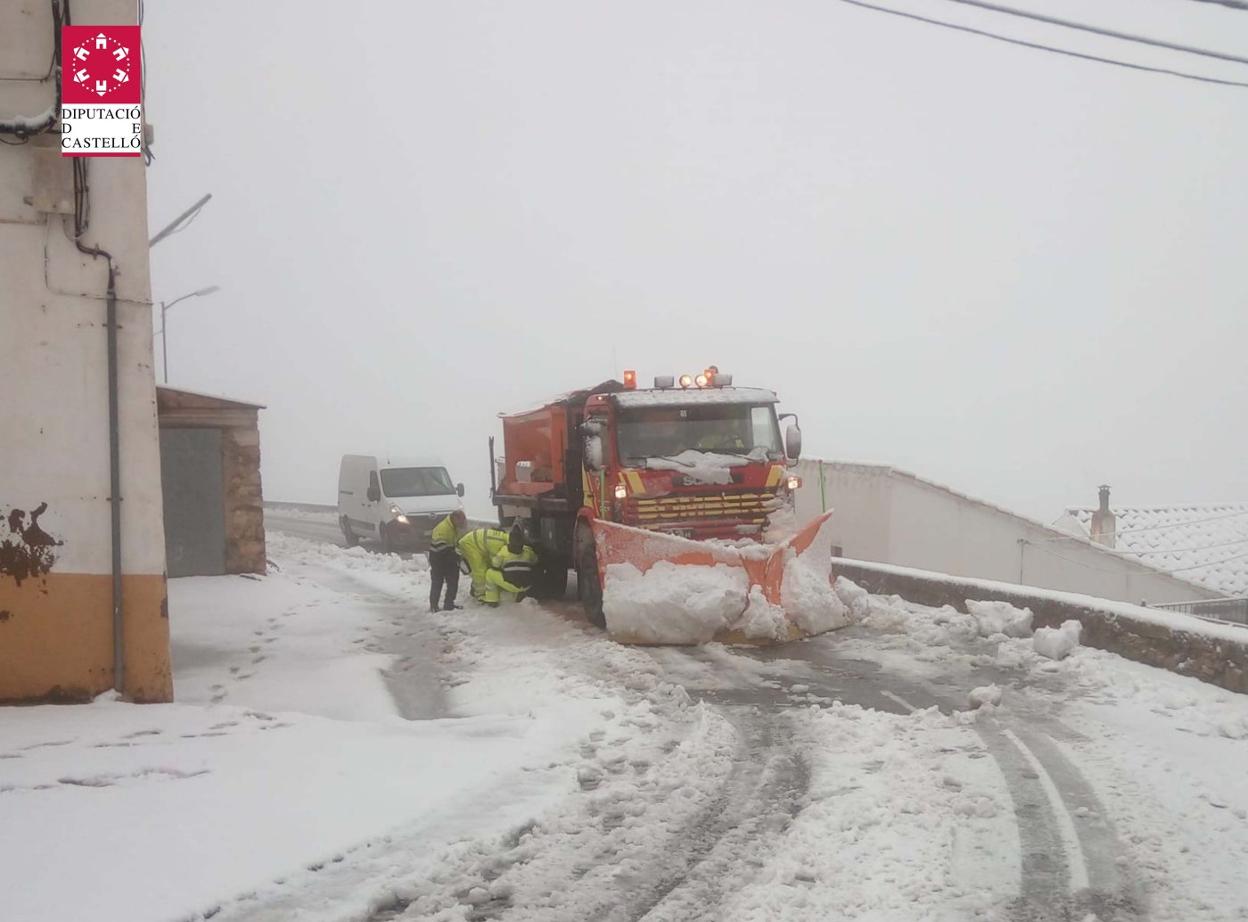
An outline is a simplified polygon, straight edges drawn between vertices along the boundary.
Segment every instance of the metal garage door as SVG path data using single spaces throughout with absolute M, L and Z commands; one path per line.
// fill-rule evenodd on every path
M 225 537 L 222 448 L 222 432 L 217 429 L 183 428 L 161 428 L 160 443 L 167 566 L 168 576 L 219 575 L 225 573 Z

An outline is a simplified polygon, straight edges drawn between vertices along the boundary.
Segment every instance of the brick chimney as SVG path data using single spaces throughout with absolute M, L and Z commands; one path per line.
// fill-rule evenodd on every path
M 1110 485 L 1100 485 L 1099 490 L 1099 508 L 1093 513 L 1091 521 L 1091 540 L 1110 548 L 1114 548 L 1116 541 L 1116 518 L 1109 507 Z

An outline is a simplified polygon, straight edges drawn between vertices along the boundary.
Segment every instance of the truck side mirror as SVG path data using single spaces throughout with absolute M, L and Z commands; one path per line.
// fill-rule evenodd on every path
M 461 482 L 457 484 L 456 489 L 457 495 L 462 498 L 464 496 L 465 492 L 464 484 Z
M 375 502 L 379 501 L 381 497 L 380 490 L 376 485 L 370 485 L 367 490 L 367 499 L 371 502 Z
M 800 428 L 795 424 L 791 424 L 786 428 L 785 435 L 785 452 L 787 457 L 792 460 L 798 460 L 800 456 L 802 444 L 802 437 Z

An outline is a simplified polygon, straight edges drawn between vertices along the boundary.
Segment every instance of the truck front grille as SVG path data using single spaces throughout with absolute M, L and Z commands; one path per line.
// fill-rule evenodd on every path
M 659 527 L 684 523 L 728 520 L 744 525 L 763 525 L 768 514 L 777 506 L 776 494 L 765 490 L 753 492 L 704 494 L 700 495 L 674 495 L 652 498 L 641 497 L 630 500 L 632 518 L 641 527 Z

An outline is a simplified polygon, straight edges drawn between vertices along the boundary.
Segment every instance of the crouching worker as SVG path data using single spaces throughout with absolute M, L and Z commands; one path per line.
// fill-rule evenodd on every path
M 456 510 L 439 522 L 432 531 L 429 558 L 431 579 L 430 612 L 437 612 L 439 605 L 439 597 L 445 584 L 445 600 L 442 607 L 445 611 L 459 607 L 455 605 L 458 588 L 459 570 L 459 558 L 456 548 L 457 542 L 466 531 L 467 521 L 463 510 Z
M 486 586 L 483 601 L 490 605 L 498 605 L 501 600 L 517 601 L 524 597 L 533 584 L 538 557 L 535 550 L 526 543 L 523 528 L 518 524 L 513 526 L 508 536 L 507 544 L 494 556 L 486 575 Z
M 486 575 L 494 556 L 506 546 L 508 541 L 508 533 L 499 529 L 487 528 L 479 528 L 467 532 L 458 539 L 456 547 L 465 568 L 462 572 L 471 577 L 471 596 L 478 601 L 483 600 L 486 587 Z

